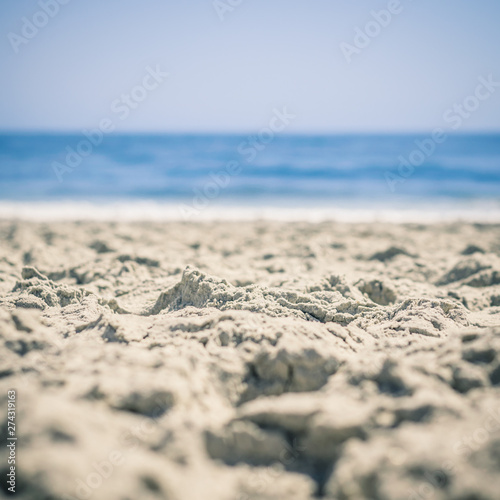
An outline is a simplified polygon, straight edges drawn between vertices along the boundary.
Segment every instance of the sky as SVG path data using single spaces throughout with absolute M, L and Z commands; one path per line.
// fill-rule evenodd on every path
M 290 133 L 424 132 L 443 126 L 445 112 L 466 102 L 473 111 L 460 123 L 460 131 L 500 131 L 500 87 L 491 86 L 489 95 L 476 103 L 473 96 L 481 81 L 500 82 L 500 1 L 494 0 L 188 0 L 2 0 L 0 7 L 0 130 L 55 131 L 78 132 L 114 118 L 118 132 L 246 132 L 265 127 L 277 108 L 295 116 Z

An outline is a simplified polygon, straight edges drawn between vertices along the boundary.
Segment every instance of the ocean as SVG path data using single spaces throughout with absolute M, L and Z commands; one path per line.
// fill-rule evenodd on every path
M 438 139 L 428 135 L 265 135 L 156 135 L 140 134 L 100 136 L 82 133 L 73 135 L 41 134 L 0 134 L 0 216 L 14 216 L 26 209 L 66 207 L 64 212 L 84 216 L 97 207 L 103 215 L 112 205 L 113 215 L 129 213 L 129 217 L 150 216 L 192 219 L 206 215 L 233 216 L 244 210 L 276 215 L 310 213 L 332 214 L 365 213 L 412 213 L 417 219 L 419 213 L 475 214 L 478 218 L 497 217 L 500 211 L 500 135 L 449 135 Z

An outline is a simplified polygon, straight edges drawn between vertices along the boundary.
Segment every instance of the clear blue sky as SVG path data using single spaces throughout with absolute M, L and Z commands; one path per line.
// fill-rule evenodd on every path
M 296 117 L 289 132 L 426 131 L 443 124 L 443 112 L 473 93 L 480 75 L 500 81 L 500 0 L 400 0 L 402 10 L 348 64 L 340 48 L 341 42 L 353 43 L 356 27 L 364 28 L 372 18 L 371 10 L 386 9 L 390 0 L 244 0 L 220 20 L 211 0 L 69 0 L 35 35 L 14 52 L 9 33 L 21 34 L 24 16 L 30 21 L 41 8 L 38 0 L 3 0 L 0 5 L 0 129 L 57 130 L 76 131 L 97 125 L 102 118 L 109 116 L 111 103 L 143 80 L 148 65 L 169 72 L 168 78 L 118 124 L 118 131 L 253 131 L 268 124 L 273 108 L 286 106 Z M 500 88 L 465 121 L 461 130 L 500 130 Z M 236 0 L 219 0 L 227 4 Z

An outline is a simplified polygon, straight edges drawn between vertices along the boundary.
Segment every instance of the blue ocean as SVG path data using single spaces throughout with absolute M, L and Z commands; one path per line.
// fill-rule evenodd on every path
M 20 202 L 56 201 L 87 202 L 149 200 L 164 203 L 182 203 L 200 208 L 209 203 L 226 206 L 283 204 L 295 207 L 305 206 L 370 205 L 393 207 L 416 204 L 431 204 L 444 201 L 500 200 L 500 135 L 450 135 L 436 143 L 429 135 L 339 135 L 335 136 L 263 135 L 112 135 L 100 137 L 82 133 L 73 135 L 33 134 L 4 134 L 0 136 L 0 200 Z

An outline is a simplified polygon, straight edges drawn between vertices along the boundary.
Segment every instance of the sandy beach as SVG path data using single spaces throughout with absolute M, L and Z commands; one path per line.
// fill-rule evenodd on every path
M 3 220 L 0 224 L 0 368 L 2 435 L 2 474 L 7 474 L 7 390 L 16 389 L 17 499 L 173 500 L 332 499 L 346 500 L 499 499 L 500 483 L 500 225 L 463 223 L 409 224 L 360 224 L 287 222 L 53 222 L 49 223 Z

